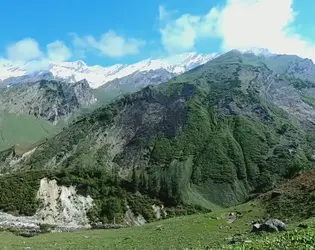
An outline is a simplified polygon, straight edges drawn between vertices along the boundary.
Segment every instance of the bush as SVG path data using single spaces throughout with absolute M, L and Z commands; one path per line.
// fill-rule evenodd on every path
M 26 171 L 24 172 L 19 172 L 0 176 L 0 210 L 7 212 L 19 214 L 29 216 L 33 215 L 39 207 L 40 201 L 36 199 L 36 195 L 40 185 L 40 179 L 48 176 L 48 171 Z
M 148 221 L 152 221 L 155 217 L 152 210 L 153 201 L 145 196 L 137 196 L 124 187 L 127 186 L 121 184 L 119 178 L 114 174 L 102 169 L 96 168 L 76 168 L 67 169 L 57 169 L 48 171 L 44 170 L 36 170 L 20 172 L 0 176 L 0 210 L 21 215 L 32 216 L 39 209 L 41 205 L 40 201 L 35 198 L 40 185 L 40 180 L 43 178 L 53 179 L 57 180 L 58 185 L 70 186 L 71 185 L 76 186 L 78 193 L 85 196 L 90 195 L 94 200 L 94 207 L 87 213 L 92 224 L 100 221 L 108 223 L 118 222 L 121 222 L 127 209 L 127 202 L 136 214 L 142 214 Z M 46 225 L 41 225 L 44 231 L 49 227 Z

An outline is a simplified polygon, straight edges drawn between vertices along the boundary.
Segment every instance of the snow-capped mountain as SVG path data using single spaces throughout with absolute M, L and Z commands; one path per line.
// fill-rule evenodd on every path
M 86 79 L 92 88 L 97 88 L 111 81 L 131 75 L 137 72 L 148 72 L 158 70 L 165 70 L 172 75 L 178 75 L 187 71 L 197 66 L 201 65 L 218 56 L 217 54 L 200 54 L 192 52 L 160 59 L 147 59 L 131 65 L 123 64 L 117 64 L 109 67 L 95 66 L 88 66 L 83 61 L 67 62 L 51 62 L 48 67 L 46 72 L 50 72 L 55 79 L 65 80 L 71 82 L 75 82 Z M 30 82 L 33 75 L 42 75 L 44 72 L 39 72 L 30 74 L 27 72 L 26 67 L 20 67 L 7 63 L 5 64 L 0 64 L 0 84 L 2 82 L 8 85 L 16 83 L 20 79 L 26 79 Z M 20 77 L 17 79 L 13 78 Z
M 17 77 L 22 76 L 26 74 L 26 71 L 21 67 L 15 66 L 12 64 L 8 62 L 4 62 L 6 63 L 0 63 L 0 81 L 11 77 Z

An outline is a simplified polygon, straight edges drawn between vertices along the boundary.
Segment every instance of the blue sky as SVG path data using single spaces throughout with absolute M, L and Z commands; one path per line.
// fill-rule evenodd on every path
M 0 3 L 0 25 L 2 33 L 0 37 L 0 59 L 21 63 L 33 60 L 40 62 L 54 60 L 54 61 L 83 60 L 90 65 L 98 64 L 106 66 L 116 63 L 132 63 L 150 57 L 158 57 L 190 51 L 208 53 L 217 52 L 221 53 L 231 49 L 242 49 L 250 47 L 264 47 L 275 53 L 294 54 L 315 59 L 315 0 L 198 0 L 192 1 L 184 0 L 132 0 L 109 1 L 103 0 L 56 0 L 52 1 L 32 0 L 7 0 Z

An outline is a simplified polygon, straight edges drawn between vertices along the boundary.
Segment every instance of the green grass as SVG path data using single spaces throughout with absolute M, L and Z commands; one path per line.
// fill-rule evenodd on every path
M 28 249 L 67 249 L 84 250 L 89 249 L 93 250 L 100 249 L 137 249 L 141 250 L 158 249 L 164 250 L 171 249 L 182 249 L 198 247 L 216 247 L 227 243 L 226 238 L 231 237 L 235 234 L 239 233 L 247 235 L 250 230 L 250 226 L 245 223 L 264 217 L 264 211 L 258 208 L 258 206 L 252 206 L 248 203 L 235 208 L 226 209 L 208 214 L 196 215 L 172 218 L 137 227 L 115 230 L 101 230 L 79 231 L 68 233 L 55 233 L 39 235 L 32 238 L 23 238 L 7 232 L 0 233 L 1 248 L 13 250 L 30 248 Z M 239 211 L 243 215 L 230 225 L 225 217 L 229 212 Z
M 61 128 L 52 124 L 41 119 L 37 119 L 31 116 L 11 114 L 6 112 L 0 112 L 0 151 L 8 148 L 16 144 L 33 143 L 50 136 L 58 132 Z
M 243 204 L 233 208 L 225 209 L 207 214 L 202 214 L 172 218 L 136 227 L 113 230 L 88 230 L 65 233 L 53 233 L 43 234 L 30 238 L 25 238 L 6 231 L 0 232 L 1 249 L 15 250 L 20 249 L 29 249 L 34 250 L 38 249 L 63 250 L 96 250 L 100 249 L 123 250 L 140 250 L 144 249 L 153 250 L 211 250 L 264 250 L 268 249 L 273 250 L 286 249 L 291 250 L 314 249 L 315 239 L 315 230 L 314 217 L 302 222 L 310 227 L 307 230 L 298 228 L 299 221 L 288 224 L 287 232 L 269 234 L 265 233 L 261 235 L 250 233 L 251 228 L 250 223 L 255 220 L 265 218 L 267 213 L 261 208 L 259 202 Z M 232 223 L 228 223 L 227 216 L 230 212 L 237 212 L 241 215 Z M 231 238 L 237 239 L 237 243 L 232 245 L 228 244 Z
M 221 249 L 228 250 L 264 250 L 268 249 L 273 250 L 315 250 L 315 229 L 314 218 L 311 218 L 302 222 L 302 224 L 307 225 L 309 229 L 302 229 L 298 227 L 299 223 L 293 223 L 288 226 L 287 231 L 279 233 L 263 234 L 259 237 L 260 236 L 254 236 L 250 242 L 240 242 L 234 245 L 226 246 Z
M 285 183 L 276 189 L 282 194 L 280 196 L 273 198 L 270 192 L 264 195 L 264 203 L 269 214 L 275 217 L 282 219 L 289 219 L 292 221 L 297 221 L 309 218 L 315 216 L 314 208 L 315 204 L 315 192 L 314 188 L 315 184 L 315 170 L 307 171 L 302 173 L 292 180 Z

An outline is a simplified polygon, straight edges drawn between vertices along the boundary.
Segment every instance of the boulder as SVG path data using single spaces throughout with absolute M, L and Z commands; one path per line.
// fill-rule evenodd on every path
M 16 234 L 14 235 L 30 238 L 28 237 L 33 237 L 39 235 L 41 233 L 40 230 L 28 228 L 24 229 L 19 229 L 13 233 Z
M 276 231 L 284 231 L 286 228 L 286 224 L 283 222 L 277 219 L 271 219 L 269 220 L 268 220 L 264 223 L 266 227 L 271 229 L 272 230 L 276 229 Z
M 229 213 L 229 215 L 227 217 L 227 223 L 231 224 L 232 223 L 237 219 L 237 217 L 236 213 Z
M 252 225 L 252 232 L 273 232 L 284 231 L 286 228 L 286 224 L 281 221 L 277 219 L 271 219 L 262 223 L 258 222 L 254 222 Z

